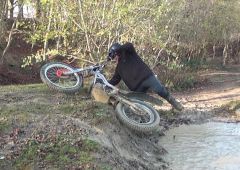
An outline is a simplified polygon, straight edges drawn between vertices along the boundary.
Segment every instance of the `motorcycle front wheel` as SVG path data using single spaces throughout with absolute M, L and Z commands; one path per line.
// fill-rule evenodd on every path
M 129 128 L 136 131 L 141 132 L 145 132 L 143 133 L 155 131 L 159 126 L 160 121 L 160 117 L 157 111 L 150 105 L 142 101 L 135 99 L 130 99 L 131 103 L 138 107 L 138 111 L 140 109 L 144 114 L 141 113 L 141 114 L 136 113 L 136 111 L 126 104 L 119 102 L 116 107 L 116 112 L 117 116 L 121 122 Z

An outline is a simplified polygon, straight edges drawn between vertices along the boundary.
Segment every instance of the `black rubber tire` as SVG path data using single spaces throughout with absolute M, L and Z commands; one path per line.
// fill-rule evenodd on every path
M 119 102 L 116 107 L 116 112 L 117 116 L 122 123 L 131 129 L 139 132 L 143 132 L 143 133 L 155 131 L 159 126 L 160 121 L 160 117 L 157 111 L 150 105 L 142 101 L 135 99 L 131 99 L 132 104 L 133 103 L 136 103 L 141 106 L 143 106 L 142 109 L 147 110 L 151 113 L 150 114 L 154 117 L 154 120 L 152 122 L 148 123 L 140 123 L 135 121 L 131 119 L 127 116 L 124 114 L 124 110 L 125 106 L 123 103 Z
M 59 68 L 63 67 L 62 68 L 64 69 L 73 70 L 73 67 L 70 66 L 64 63 L 60 62 L 50 62 L 52 63 L 48 63 L 42 66 L 40 70 L 40 77 L 43 82 L 50 88 L 56 91 L 61 92 L 68 94 L 71 94 L 76 92 L 80 90 L 83 86 L 83 76 L 78 74 L 79 73 L 74 73 L 73 76 L 77 79 L 77 83 L 74 86 L 64 87 L 59 86 L 50 80 L 47 76 L 47 71 L 52 68 L 56 66 Z

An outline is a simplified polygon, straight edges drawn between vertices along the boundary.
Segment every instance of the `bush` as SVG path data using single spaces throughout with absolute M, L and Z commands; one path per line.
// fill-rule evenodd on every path
M 193 70 L 182 67 L 167 67 L 167 66 L 162 64 L 158 64 L 155 68 L 154 71 L 155 73 L 161 81 L 168 89 L 173 90 L 184 90 L 192 88 L 195 88 L 207 83 L 209 81 L 206 79 L 201 78 L 196 71 L 194 72 Z

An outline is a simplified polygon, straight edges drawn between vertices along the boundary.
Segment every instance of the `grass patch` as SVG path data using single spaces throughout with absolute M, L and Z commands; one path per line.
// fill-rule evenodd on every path
M 45 104 L 31 103 L 23 103 L 25 104 L 20 104 L 6 105 L 0 106 L 0 132 L 4 132 L 9 130 L 11 127 L 11 125 L 24 126 L 36 118 L 36 115 L 43 114 L 52 113 L 53 109 L 53 107 L 49 107 L 49 106 Z
M 92 161 L 93 159 L 88 152 L 82 151 L 81 150 L 80 155 L 79 161 L 82 163 L 88 163 Z
M 99 169 L 102 170 L 112 170 L 114 169 L 110 166 L 108 165 L 101 165 Z
M 91 169 L 91 167 L 95 167 L 93 154 L 99 150 L 99 146 L 96 142 L 86 139 L 80 139 L 78 138 L 84 134 L 79 134 L 80 131 L 74 130 L 74 127 L 68 127 L 68 124 L 60 124 L 61 127 L 64 126 L 61 133 L 55 134 L 50 133 L 50 131 L 44 131 L 40 134 L 36 131 L 32 134 L 32 129 L 24 129 L 25 128 L 33 128 L 38 127 L 39 120 L 40 120 L 47 115 L 53 115 L 53 117 L 57 117 L 56 114 L 65 115 L 83 120 L 91 125 L 104 122 L 110 118 L 108 112 L 113 110 L 106 104 L 94 102 L 92 99 L 84 98 L 86 97 L 85 93 L 81 93 L 70 95 L 66 95 L 61 93 L 57 93 L 50 90 L 43 84 L 35 84 L 33 85 L 7 86 L 3 86 L 0 90 L 3 94 L 0 98 L 0 134 L 6 133 L 6 135 L 16 128 L 23 129 L 23 130 L 25 135 L 19 136 L 18 140 L 24 140 L 24 142 L 16 146 L 18 149 L 11 154 L 11 166 L 13 163 L 14 167 L 8 169 L 27 169 L 26 167 L 30 167 L 29 169 L 37 169 L 42 168 L 51 169 L 73 169 L 76 167 L 80 167 L 83 169 Z M 53 118 L 50 116 L 46 116 L 50 119 Z M 46 126 L 48 126 L 48 122 L 46 122 Z
M 30 164 L 36 164 L 33 166 L 40 166 L 36 163 L 40 161 L 43 165 L 41 166 L 47 167 L 64 168 L 68 167 L 69 168 L 77 166 L 77 167 L 82 166 L 93 166 L 94 164 L 92 154 L 93 152 L 97 152 L 99 149 L 99 145 L 95 142 L 91 140 L 87 139 L 82 139 L 75 141 L 70 140 L 64 136 L 60 136 L 55 137 L 50 135 L 46 140 L 40 142 L 36 140 L 30 140 L 26 145 L 19 156 L 15 159 L 14 166 L 18 169 L 25 167 Z
M 204 85 L 208 83 L 208 81 L 207 79 L 200 76 L 199 75 L 197 72 L 197 69 L 196 71 L 183 67 L 172 67 L 159 64 L 154 70 L 154 71 L 158 76 L 159 74 L 159 78 L 164 86 L 166 86 L 168 89 L 176 91 L 180 91 L 198 87 Z
M 17 124 L 19 126 L 25 125 L 29 121 L 31 116 L 20 107 L 16 106 L 12 106 L 14 107 L 0 107 L 0 118 L 1 116 L 0 123 L 0 132 L 4 132 L 8 131 L 11 127 L 11 125 L 15 125 Z
M 10 124 L 7 118 L 5 117 L 1 117 L 0 120 L 0 133 L 5 133 L 3 132 L 7 131 L 8 128 L 9 130 Z
M 8 86 L 4 86 L 0 90 L 4 92 L 4 95 L 0 98 L 3 102 L 0 105 L 0 132 L 4 132 L 8 130 L 14 122 L 14 124 L 22 125 L 26 124 L 37 115 L 52 114 L 66 114 L 76 118 L 79 118 L 83 120 L 90 120 L 91 124 L 96 124 L 104 121 L 109 118 L 106 113 L 111 108 L 107 104 L 103 104 L 95 102 L 91 99 L 85 98 L 86 94 L 79 93 L 75 95 L 67 95 L 60 93 L 52 92 L 52 95 L 50 91 L 45 85 L 41 84 L 33 84 L 35 85 Z M 9 91 L 11 93 L 6 93 Z
M 37 84 L 19 85 L 11 85 L 1 86 L 0 91 L 0 93 L 24 93 L 28 94 L 39 93 L 44 94 L 50 96 L 58 94 L 62 94 L 64 96 L 75 96 L 75 94 L 67 94 L 59 93 L 56 91 L 52 90 L 46 85 L 42 83 L 41 84 Z M 88 95 L 87 94 L 88 87 L 83 87 L 78 91 L 78 95 L 80 93 L 84 95 Z
M 49 91 L 48 87 L 46 85 L 42 84 L 31 84 L 27 85 L 13 85 L 1 86 L 0 90 L 0 94 L 2 92 L 25 92 L 30 93 L 41 92 L 45 92 Z
M 184 66 L 185 67 L 192 69 L 190 70 L 195 70 L 206 69 L 210 67 L 211 65 L 206 61 L 207 60 L 201 57 L 196 57 L 198 58 L 193 58 L 189 60 L 190 59 L 184 58 L 186 59 L 183 59 L 182 63 Z
M 225 104 L 221 106 L 221 109 L 227 111 L 231 113 L 236 113 L 234 112 L 238 109 L 240 109 L 240 100 L 235 100 L 237 101 L 230 101 L 230 102 Z
M 73 117 L 79 118 L 82 119 L 91 121 L 88 123 L 95 125 L 109 120 L 109 118 L 110 118 L 108 113 L 113 110 L 112 109 L 111 106 L 109 106 L 106 104 L 99 103 L 92 100 L 92 99 L 88 99 L 90 100 L 87 100 L 79 102 L 78 100 L 74 100 L 66 102 L 58 106 L 55 106 L 55 109 L 58 110 L 57 112 L 65 114 L 70 115 Z

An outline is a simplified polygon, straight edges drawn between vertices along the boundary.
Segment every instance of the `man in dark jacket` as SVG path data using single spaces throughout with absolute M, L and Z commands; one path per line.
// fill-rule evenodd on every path
M 136 51 L 134 47 L 131 43 L 126 43 L 122 45 L 118 44 L 120 43 L 115 43 L 110 47 L 109 52 L 109 56 L 108 56 L 110 60 L 116 59 L 117 60 L 117 64 L 114 75 L 113 76 L 109 83 L 113 85 L 117 85 L 121 80 L 122 79 L 127 86 L 131 91 L 140 92 L 147 92 L 147 90 L 151 89 L 163 98 L 167 100 L 174 108 L 180 111 L 183 109 L 183 106 L 173 98 L 167 90 L 160 82 L 155 76 L 151 69 L 147 66 L 139 56 Z

